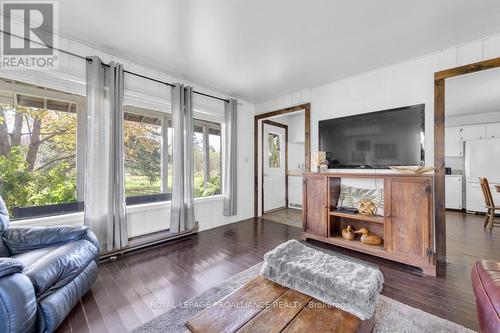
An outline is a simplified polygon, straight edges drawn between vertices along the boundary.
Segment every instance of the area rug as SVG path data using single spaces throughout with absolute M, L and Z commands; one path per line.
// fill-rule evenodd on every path
M 381 295 L 378 302 L 375 314 L 376 324 L 372 333 L 419 333 L 423 332 L 466 333 L 475 332 L 455 323 L 449 321 Z M 223 282 L 219 285 L 187 301 L 177 305 L 172 309 L 137 328 L 133 331 L 134 333 L 189 332 L 184 324 L 187 320 L 198 313 L 231 293 L 259 274 L 262 263 L 256 265 L 240 273 Z M 157 304 L 152 304 L 153 307 L 162 307 L 166 305 L 160 302 Z

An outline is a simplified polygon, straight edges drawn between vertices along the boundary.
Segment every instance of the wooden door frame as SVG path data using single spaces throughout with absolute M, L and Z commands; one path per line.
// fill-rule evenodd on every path
M 434 204 L 435 208 L 435 214 L 434 218 L 435 224 L 436 257 L 438 262 L 442 264 L 446 263 L 446 222 L 445 199 L 445 98 L 445 80 L 452 77 L 463 75 L 500 67 L 500 57 L 440 71 L 434 73 L 434 166 L 436 167 L 435 174 L 434 188 L 435 200 Z
M 264 146 L 265 148 L 264 139 L 264 125 L 267 124 L 273 126 L 279 127 L 285 129 L 285 167 L 284 165 L 285 171 L 285 207 L 288 207 L 288 147 L 288 126 L 284 124 L 266 119 L 261 122 L 261 176 L 262 174 L 261 181 L 261 196 L 262 214 L 266 213 L 265 212 L 264 207 Z
M 259 172 L 258 164 L 259 160 L 258 151 L 258 138 L 259 140 L 258 132 L 259 128 L 258 124 L 260 120 L 271 117 L 304 110 L 305 120 L 304 122 L 305 136 L 304 148 L 305 152 L 305 158 L 304 163 L 306 172 L 310 172 L 310 154 L 311 150 L 310 137 L 310 128 L 311 130 L 310 118 L 311 106 L 309 102 L 302 104 L 274 111 L 255 115 L 254 120 L 254 217 L 258 217 L 258 208 L 259 204 L 258 199 L 258 190 L 259 184 L 258 180 Z

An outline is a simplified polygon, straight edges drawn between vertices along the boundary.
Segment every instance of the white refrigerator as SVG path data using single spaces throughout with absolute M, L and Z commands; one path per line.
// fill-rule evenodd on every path
M 490 139 L 485 139 L 471 140 L 466 142 L 465 164 L 466 188 L 466 211 L 486 212 L 484 198 L 479 182 L 479 177 L 485 177 L 488 179 L 495 204 L 500 206 L 500 193 L 496 192 L 495 185 L 500 185 L 500 139 Z

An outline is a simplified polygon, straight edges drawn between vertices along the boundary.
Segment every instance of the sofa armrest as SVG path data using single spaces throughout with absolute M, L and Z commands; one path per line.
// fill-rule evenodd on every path
M 1 278 L 8 275 L 16 273 L 20 273 L 23 271 L 24 267 L 23 263 L 21 261 L 11 258 L 0 258 L 0 278 Z
M 37 306 L 34 288 L 31 282 L 27 276 L 21 273 L 23 266 L 19 261 L 9 258 L 0 258 L 0 332 L 30 332 L 34 331 L 36 318 Z
M 97 250 L 98 255 L 100 251 L 100 245 L 98 240 L 94 233 L 90 230 L 87 230 L 87 231 L 85 235 L 82 239 L 84 239 L 88 241 L 94 245 L 97 249 Z M 97 255 L 96 262 L 97 264 L 98 259 L 99 259 Z
M 26 227 L 10 227 L 3 233 L 2 238 L 4 243 L 13 255 L 22 253 L 50 246 L 55 246 L 82 239 L 87 238 L 88 227 L 84 226 L 64 226 L 44 227 L 38 226 Z

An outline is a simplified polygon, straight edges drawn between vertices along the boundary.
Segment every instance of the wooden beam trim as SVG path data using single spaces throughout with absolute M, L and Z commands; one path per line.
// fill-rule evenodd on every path
M 486 60 L 474 63 L 453 68 L 448 69 L 436 72 L 434 75 L 435 80 L 445 79 L 465 74 L 467 74 L 484 70 L 500 67 L 500 57 L 492 59 Z

